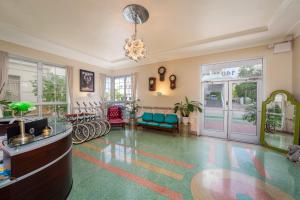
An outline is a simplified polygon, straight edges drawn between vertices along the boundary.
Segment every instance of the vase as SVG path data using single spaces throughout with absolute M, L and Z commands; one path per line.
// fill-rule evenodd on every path
M 182 121 L 184 125 L 188 125 L 189 121 L 189 117 L 182 117 Z
M 130 113 L 130 117 L 129 115 L 130 119 L 135 119 L 136 117 L 135 113 Z

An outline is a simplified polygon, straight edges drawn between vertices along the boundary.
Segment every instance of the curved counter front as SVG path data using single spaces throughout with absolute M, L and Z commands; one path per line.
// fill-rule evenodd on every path
M 61 131 L 47 138 L 43 138 L 29 144 L 17 147 L 10 147 L 6 145 L 3 147 L 4 159 L 9 160 L 11 172 L 11 178 L 8 180 L 0 184 L 0 199 L 10 199 L 14 200 L 25 199 L 53 199 L 58 200 L 66 198 L 72 186 L 72 144 L 71 133 L 72 129 L 69 124 L 55 124 L 54 132 L 57 131 Z

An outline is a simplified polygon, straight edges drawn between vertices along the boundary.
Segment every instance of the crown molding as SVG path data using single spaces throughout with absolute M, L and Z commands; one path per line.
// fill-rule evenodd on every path
M 89 64 L 112 70 L 139 66 L 153 63 L 199 56 L 226 51 L 263 45 L 270 41 L 271 39 L 286 36 L 283 34 L 292 34 L 296 37 L 300 35 L 300 20 L 295 23 L 296 19 L 292 14 L 297 7 L 295 3 L 297 3 L 297 0 L 284 0 L 276 10 L 266 26 L 256 27 L 249 29 L 217 36 L 203 39 L 186 43 L 170 48 L 148 54 L 148 58 L 143 60 L 138 63 L 130 60 L 124 56 L 117 59 L 110 60 L 89 54 L 81 51 L 77 49 L 73 49 L 56 43 L 52 41 L 48 41 L 29 34 L 12 25 L 0 23 L 0 39 L 6 41 L 34 49 L 75 60 L 77 60 Z
M 0 23 L 0 39 L 9 42 L 24 46 L 30 48 L 49 53 L 56 55 L 62 56 L 67 58 L 80 61 L 103 68 L 109 68 L 111 64 L 106 60 L 104 59 L 88 55 L 77 50 L 74 50 L 70 48 L 65 47 L 61 45 L 56 44 L 53 42 L 47 41 L 28 34 L 13 26 L 6 24 Z

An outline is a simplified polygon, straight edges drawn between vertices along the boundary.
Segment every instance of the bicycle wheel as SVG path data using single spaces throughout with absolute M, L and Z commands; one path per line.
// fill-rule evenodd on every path
M 74 135 L 74 137 L 72 137 L 73 141 L 75 144 L 79 144 L 85 142 L 89 137 L 89 131 L 88 127 L 82 124 L 78 124 L 73 127 Z
M 73 125 L 73 129 L 71 135 L 72 133 L 72 143 L 75 144 L 79 144 L 81 143 L 80 139 L 79 141 L 75 135 L 75 131 L 76 132 L 78 128 L 77 125 Z
M 100 137 L 102 133 L 102 129 L 101 131 L 102 127 L 102 124 L 96 121 L 92 121 L 91 123 L 93 123 L 95 128 L 95 133 L 94 138 Z
M 105 123 L 106 127 L 106 131 L 104 135 L 104 136 L 108 134 L 110 132 L 111 128 L 111 126 L 109 122 L 105 119 L 101 120 Z
M 84 125 L 88 128 L 89 132 L 89 136 L 87 140 L 90 140 L 94 138 L 96 132 L 94 124 L 90 122 L 85 122 Z

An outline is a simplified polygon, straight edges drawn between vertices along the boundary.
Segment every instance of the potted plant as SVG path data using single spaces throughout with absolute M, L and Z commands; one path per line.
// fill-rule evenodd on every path
M 182 118 L 182 121 L 186 126 L 189 122 L 189 117 L 191 113 L 196 112 L 202 112 L 202 107 L 201 109 L 202 104 L 200 102 L 196 101 L 190 101 L 186 96 L 184 103 L 183 101 L 174 104 L 174 109 L 173 107 L 174 113 L 175 113 L 179 112 Z
M 129 113 L 130 115 L 130 119 L 135 119 L 136 117 L 136 113 L 139 111 L 137 110 L 141 107 L 138 105 L 138 102 L 141 100 L 137 99 L 135 100 L 134 100 L 130 102 L 129 101 L 126 105 L 126 109 Z
M 8 104 L 12 103 L 11 102 L 6 100 L 0 100 L 0 118 L 3 118 L 4 116 L 4 111 Z

